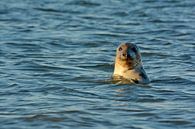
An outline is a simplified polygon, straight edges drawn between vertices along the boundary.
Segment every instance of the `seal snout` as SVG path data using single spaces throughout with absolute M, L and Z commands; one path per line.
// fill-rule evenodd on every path
M 127 58 L 127 54 L 126 53 L 122 53 L 121 56 L 122 61 L 123 59 L 126 60 Z

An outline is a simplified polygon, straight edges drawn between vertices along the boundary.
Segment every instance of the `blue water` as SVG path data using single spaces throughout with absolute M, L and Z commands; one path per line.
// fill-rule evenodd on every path
M 39 0 L 1 0 L 0 3 L 0 116 L 0 129 L 82 129 L 151 129 L 191 129 L 195 128 L 195 12 L 195 0 Z M 142 53 L 144 67 L 151 81 L 149 85 L 145 86 L 135 85 L 118 85 L 110 81 L 113 71 L 115 51 L 120 42 L 125 41 L 133 42 L 138 45 Z

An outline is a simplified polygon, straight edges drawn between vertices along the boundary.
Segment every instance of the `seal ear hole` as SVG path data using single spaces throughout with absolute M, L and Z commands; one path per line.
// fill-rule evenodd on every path
M 120 47 L 119 50 L 120 51 L 123 49 Z

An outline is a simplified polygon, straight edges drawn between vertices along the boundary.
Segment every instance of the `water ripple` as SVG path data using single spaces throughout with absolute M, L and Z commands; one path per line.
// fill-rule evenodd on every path
M 0 84 L 0 127 L 4 129 L 16 128 L 27 129 L 40 128 L 45 129 L 52 128 L 94 128 L 98 129 L 103 128 L 130 129 L 152 129 L 165 128 L 169 129 L 180 128 L 194 128 L 195 123 L 194 100 L 195 91 L 194 86 L 195 82 L 194 59 L 194 36 L 195 20 L 194 15 L 195 9 L 193 0 L 185 1 L 174 0 L 158 1 L 144 0 L 140 1 L 134 0 L 97 0 L 68 0 L 64 1 L 46 0 L 37 1 L 23 0 L 1 0 L 0 3 L 0 68 L 0 75 L 1 79 Z M 113 72 L 116 49 L 120 42 L 132 42 L 139 46 L 141 52 L 144 67 L 151 81 L 150 85 L 118 84 L 111 79 Z

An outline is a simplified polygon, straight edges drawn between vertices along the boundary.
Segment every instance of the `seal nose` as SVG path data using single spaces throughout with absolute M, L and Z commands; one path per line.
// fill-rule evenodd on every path
M 122 54 L 125 58 L 127 55 L 123 53 L 124 54 Z

